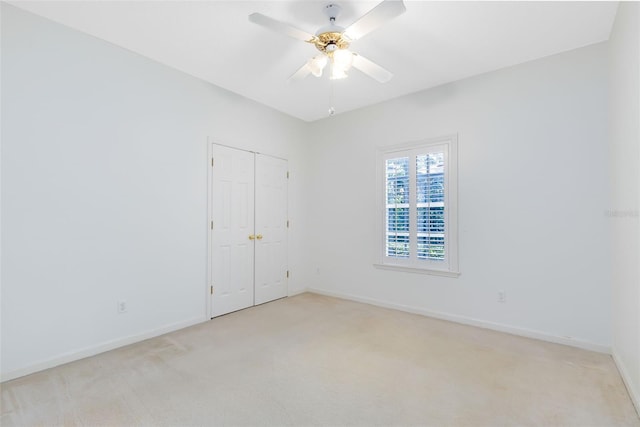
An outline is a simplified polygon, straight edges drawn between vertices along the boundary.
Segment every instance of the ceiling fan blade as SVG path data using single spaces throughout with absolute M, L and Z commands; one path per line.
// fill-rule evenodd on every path
M 288 78 L 287 82 L 290 83 L 301 80 L 308 76 L 311 72 L 311 69 L 309 65 L 309 62 L 306 62 L 303 66 L 298 69 L 295 73 Z
M 310 42 L 315 39 L 314 35 L 294 27 L 288 24 L 279 21 L 259 13 L 253 13 L 249 15 L 249 21 L 267 28 L 274 31 L 305 42 Z
M 384 0 L 379 4 L 348 27 L 345 29 L 344 34 L 351 40 L 356 40 L 381 26 L 390 20 L 400 15 L 406 11 L 406 8 L 402 0 Z
M 393 77 L 392 73 L 373 62 L 362 56 L 358 54 L 354 53 L 352 66 L 367 75 L 381 83 L 386 83 Z

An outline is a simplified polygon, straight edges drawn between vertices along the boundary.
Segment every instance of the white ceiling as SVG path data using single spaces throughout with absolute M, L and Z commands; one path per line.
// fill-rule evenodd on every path
M 617 8 L 617 2 L 451 2 L 405 1 L 407 10 L 404 14 L 352 44 L 352 49 L 394 73 L 394 79 L 382 85 L 352 68 L 348 79 L 333 82 L 333 92 L 326 75 L 319 79 L 310 75 L 303 81 L 287 84 L 287 78 L 317 52 L 312 45 L 272 32 L 247 21 L 249 13 L 259 12 L 312 33 L 328 23 L 322 9 L 330 1 L 344 7 L 337 23 L 345 27 L 376 5 L 378 1 L 327 0 L 323 1 L 72 1 L 68 2 L 50 1 L 10 2 L 16 6 L 100 38 L 306 121 L 327 117 L 332 93 L 337 114 L 456 80 L 606 40 L 609 36 Z

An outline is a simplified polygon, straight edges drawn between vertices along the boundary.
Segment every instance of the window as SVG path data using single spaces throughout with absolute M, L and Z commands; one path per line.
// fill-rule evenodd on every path
M 457 136 L 450 136 L 426 141 L 383 148 L 379 151 L 378 162 L 378 191 L 380 216 L 379 220 L 380 254 L 377 266 L 382 267 L 453 276 L 458 276 L 457 234 Z

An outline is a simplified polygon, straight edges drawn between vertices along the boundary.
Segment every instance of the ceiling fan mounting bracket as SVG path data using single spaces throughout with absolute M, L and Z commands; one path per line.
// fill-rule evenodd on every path
M 336 19 L 340 14 L 342 9 L 340 5 L 332 3 L 328 3 L 324 8 L 325 13 L 329 18 L 331 22 L 334 22 Z

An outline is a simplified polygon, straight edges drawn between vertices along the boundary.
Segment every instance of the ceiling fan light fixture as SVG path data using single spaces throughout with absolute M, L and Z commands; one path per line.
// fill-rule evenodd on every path
M 321 77 L 323 71 L 328 61 L 327 55 L 321 54 L 311 58 L 308 62 L 308 67 L 312 74 L 316 77 Z
M 338 66 L 334 63 L 332 63 L 331 67 L 330 80 L 337 80 L 344 79 L 348 77 L 345 70 L 339 66 Z
M 336 19 L 340 13 L 341 8 L 338 4 L 332 3 L 326 5 L 324 11 L 329 19 L 329 25 L 323 26 L 314 34 L 302 30 L 259 13 L 252 13 L 249 17 L 249 21 L 288 36 L 314 45 L 322 53 L 310 59 L 291 76 L 289 80 L 300 80 L 311 74 L 320 78 L 326 65 L 330 62 L 329 78 L 333 80 L 347 78 L 347 72 L 352 66 L 382 84 L 393 78 L 391 73 L 375 63 L 360 55 L 348 50 L 352 41 L 358 39 L 376 29 L 389 20 L 405 12 L 404 0 L 383 0 L 377 5 L 346 28 L 336 25 Z
M 334 51 L 332 56 L 334 65 L 346 72 L 351 68 L 353 61 L 353 53 L 347 49 L 341 49 Z

